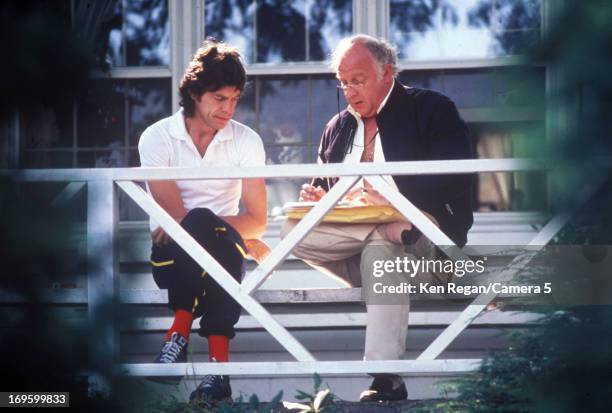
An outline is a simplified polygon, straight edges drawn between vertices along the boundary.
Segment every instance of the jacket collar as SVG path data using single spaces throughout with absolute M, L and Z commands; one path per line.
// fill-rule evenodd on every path
M 395 88 L 395 85 L 400 82 L 396 82 L 395 78 L 393 78 L 393 82 L 387 94 L 379 106 L 378 110 L 377 111 L 377 116 L 383 110 L 386 105 L 386 104 Z M 361 115 L 356 111 L 349 105 L 348 104 L 347 111 L 351 114 L 358 119 L 361 119 Z
M 390 92 L 385 101 L 385 105 L 378 112 L 377 116 L 384 116 L 391 113 L 402 105 L 397 103 L 402 102 L 406 92 L 405 86 L 401 83 L 399 81 L 395 80 L 392 88 Z

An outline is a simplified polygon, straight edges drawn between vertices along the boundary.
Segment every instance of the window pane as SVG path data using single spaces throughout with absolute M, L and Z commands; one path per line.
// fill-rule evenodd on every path
M 308 129 L 308 82 L 306 78 L 295 76 L 271 77 L 263 76 L 258 79 L 259 83 L 259 106 L 260 110 L 259 123 L 259 131 L 264 143 L 273 143 L 278 144 L 295 143 L 307 141 L 309 136 Z
M 140 156 L 138 150 L 133 149 L 129 151 L 128 160 L 128 167 L 138 167 L 141 165 L 140 162 Z
M 26 151 L 22 153 L 22 161 L 20 165 L 23 168 L 68 168 L 73 167 L 72 158 L 72 151 Z
M 524 53 L 539 40 L 541 0 L 457 0 L 450 2 L 431 2 L 423 0 L 390 0 L 390 40 L 397 45 L 401 59 L 416 60 L 466 58 L 482 58 Z
M 531 47 L 535 46 L 540 38 L 541 14 L 541 0 L 508 0 L 503 2 L 497 1 L 494 6 L 493 11 L 495 22 L 494 28 L 495 48 L 495 55 L 507 55 L 524 53 Z
M 152 124 L 163 118 L 171 115 L 171 79 L 151 79 L 129 80 L 127 92 L 129 116 L 128 114 L 130 145 L 137 146 L 140 136 L 145 129 Z
M 255 100 L 256 78 L 249 77 L 249 79 L 242 94 L 234 115 L 234 120 L 235 120 L 248 126 L 255 130 L 258 130 Z
M 444 93 L 452 99 L 458 107 L 489 107 L 494 106 L 495 96 L 495 82 L 493 73 L 489 71 L 470 71 L 459 70 L 444 73 Z
M 127 1 L 111 0 L 104 2 L 97 2 L 89 0 L 77 0 L 75 11 L 75 25 L 86 27 L 84 31 L 97 39 L 96 44 L 97 51 L 102 61 L 113 67 L 126 66 L 156 66 L 169 64 L 169 24 L 167 0 L 133 0 Z
M 543 68 L 520 67 L 496 68 L 496 104 L 499 106 L 521 106 L 544 107 L 545 91 L 545 72 Z
M 279 164 L 302 163 L 308 163 L 310 158 L 309 150 L 307 146 L 299 145 L 273 146 L 267 145 L 266 150 L 267 164 Z
M 426 59 L 435 57 L 440 55 L 440 46 L 437 40 L 436 32 L 440 27 L 438 8 L 436 3 L 425 2 L 421 0 L 417 6 L 413 0 L 390 0 L 390 26 L 389 30 L 391 42 L 398 47 L 399 57 L 402 59 Z
M 321 1 L 307 0 L 212 0 L 206 2 L 205 15 L 205 34 L 225 41 L 239 48 L 247 63 L 268 63 L 314 61 L 328 60 L 330 51 L 340 38 L 350 34 L 352 29 L 352 0 Z
M 306 61 L 306 32 L 305 5 L 304 0 L 297 0 L 289 2 L 282 0 L 257 0 L 256 30 L 257 48 L 255 59 L 256 62 L 276 63 L 286 61 Z
M 77 158 L 77 168 L 111 168 L 124 167 L 128 166 L 125 149 L 117 143 L 109 145 L 111 149 L 107 150 L 83 151 L 78 153 Z
M 125 80 L 107 80 L 92 80 L 83 95 L 78 99 L 77 110 L 77 141 L 79 147 L 107 147 L 113 143 L 123 144 L 125 136 Z
M 333 75 L 318 75 L 312 77 L 311 84 L 312 88 L 311 95 L 311 112 L 312 134 L 311 142 L 317 145 L 326 124 L 340 110 L 344 110 L 347 106 L 343 93 L 336 87 L 338 83 Z
M 204 28 L 207 37 L 213 37 L 231 44 L 239 49 L 243 57 L 247 63 L 251 63 L 255 61 L 254 52 L 254 43 L 255 39 L 254 24 L 254 6 L 252 0 L 207 0 L 205 4 L 205 24 Z
M 19 113 L 21 142 L 25 149 L 64 148 L 71 148 L 73 145 L 73 100 L 68 97 L 51 107 L 36 104 L 32 104 L 21 108 Z
M 99 15 L 101 19 L 105 19 L 102 23 L 98 34 L 99 42 L 99 46 L 105 53 L 105 62 L 111 66 L 124 66 L 124 61 L 123 54 L 124 50 L 123 39 L 123 10 L 121 1 L 114 0 L 109 3 L 113 4 L 112 13 L 102 14 Z M 91 9 L 93 13 L 97 9 Z
M 479 173 L 476 210 L 483 211 L 496 211 L 507 210 L 512 211 L 541 210 L 545 208 L 547 195 L 546 186 L 546 174 L 538 172 L 534 173 L 517 173 Z M 504 123 L 471 123 L 469 128 L 479 159 L 490 159 L 532 156 L 538 151 L 533 138 L 539 135 L 537 131 L 541 130 L 541 125 L 537 123 L 517 122 L 508 122 Z
M 128 66 L 167 66 L 169 62 L 169 25 L 167 0 L 130 0 L 125 3 L 125 16 L 124 21 L 126 45 L 126 62 Z
M 318 161 L 318 153 L 319 145 L 317 142 L 317 144 L 310 147 L 310 150 L 312 158 L 312 163 L 317 163 Z
M 352 0 L 336 0 L 334 1 L 307 1 L 306 4 L 309 22 L 308 27 L 308 43 L 309 47 L 307 60 L 314 61 L 321 61 L 328 60 L 333 47 L 337 44 L 340 39 L 352 33 Z
M 462 69 L 446 70 L 406 70 L 399 73 L 398 78 L 404 85 L 436 90 L 448 95 L 460 108 L 487 108 L 503 106 L 515 108 L 543 109 L 545 86 L 545 74 L 543 68 L 525 67 L 504 67 L 492 69 L 474 69 L 466 70 Z M 510 112 L 506 112 L 506 116 L 510 116 Z
M 441 81 L 442 79 L 440 70 L 431 70 L 429 71 L 403 71 L 398 74 L 398 78 L 403 85 L 408 86 L 429 89 L 440 91 L 442 90 L 442 86 Z

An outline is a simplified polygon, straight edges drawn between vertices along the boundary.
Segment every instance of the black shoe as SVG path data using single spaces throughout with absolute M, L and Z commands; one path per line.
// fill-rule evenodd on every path
M 190 403 L 209 402 L 232 402 L 231 396 L 232 392 L 230 384 L 230 380 L 229 376 L 207 375 L 194 391 L 191 394 L 189 399 Z
M 360 402 L 398 401 L 407 399 L 407 390 L 404 381 L 398 376 L 391 376 L 387 377 L 375 377 L 369 389 L 361 393 L 360 398 Z
M 402 244 L 405 246 L 409 246 L 414 245 L 422 234 L 418 228 L 414 227 L 413 227 L 409 230 L 403 230 L 400 235 Z
M 187 355 L 188 343 L 186 339 L 176 331 L 171 334 L 170 340 L 165 342 L 159 354 L 154 361 L 156 363 L 183 363 L 187 362 Z M 149 377 L 150 380 L 162 383 L 171 384 L 178 384 L 182 378 L 182 376 L 162 376 L 158 377 Z
M 182 363 L 187 362 L 187 354 L 188 342 L 184 337 L 177 332 L 173 332 L 171 335 L 170 340 L 165 342 L 158 356 L 155 360 L 155 363 Z

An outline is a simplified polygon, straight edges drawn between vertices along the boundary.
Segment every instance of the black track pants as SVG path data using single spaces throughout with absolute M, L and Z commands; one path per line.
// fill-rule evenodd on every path
M 203 338 L 212 335 L 221 335 L 233 338 L 235 334 L 234 327 L 240 316 L 241 306 L 226 292 L 175 242 L 170 242 L 167 246 L 152 246 L 151 262 L 153 267 L 153 277 L 159 288 L 168 290 L 169 307 L 175 311 L 179 309 L 191 311 L 195 318 L 202 316 L 199 333 Z M 242 239 L 236 230 L 209 210 L 204 208 L 197 208 L 190 211 L 181 222 L 181 226 L 201 245 L 240 283 L 245 272 L 244 255 L 246 248 Z

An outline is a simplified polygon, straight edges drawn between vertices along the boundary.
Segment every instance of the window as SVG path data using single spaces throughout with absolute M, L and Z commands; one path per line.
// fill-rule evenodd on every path
M 257 131 L 264 141 L 268 164 L 316 162 L 318 143 L 325 124 L 338 110 L 346 105 L 342 96 L 339 103 L 335 88 L 336 80 L 327 67 L 327 61 L 334 45 L 342 38 L 351 34 L 353 22 L 353 5 L 351 0 L 318 1 L 310 0 L 285 1 L 281 0 L 212 0 L 205 3 L 204 22 L 205 35 L 226 41 L 238 47 L 248 64 L 258 67 L 256 76 L 250 76 L 250 83 L 238 107 L 235 119 L 248 125 Z M 307 178 L 286 180 L 267 180 L 270 215 L 280 215 L 283 203 L 296 200 L 301 185 Z M 282 64 L 305 63 L 311 64 L 297 73 L 292 73 L 291 67 Z M 330 74 L 316 74 L 324 71 Z
M 334 44 L 341 38 L 351 33 L 352 25 L 352 2 L 348 0 L 332 1 L 296 0 L 292 1 L 278 0 L 250 0 L 246 1 L 234 0 L 212 0 L 206 2 L 205 15 L 205 34 L 225 41 L 239 47 L 248 63 L 267 63 L 321 61 L 326 60 Z
M 423 0 L 391 0 L 389 23 L 390 40 L 397 45 L 401 59 L 415 60 L 476 59 L 523 54 L 540 39 L 541 14 L 540 0 L 462 0 L 435 2 Z
M 22 165 L 29 168 L 77 167 L 81 168 L 138 166 L 137 145 L 140 134 L 147 126 L 171 113 L 170 79 L 92 79 L 88 87 L 79 97 L 69 98 L 62 104 L 52 108 L 41 106 L 31 108 L 20 115 L 23 150 Z
M 169 31 L 168 4 L 166 0 L 114 0 L 108 1 L 78 0 L 76 8 L 76 17 L 77 21 L 89 22 L 93 21 L 99 26 L 96 35 L 98 49 L 104 53 L 103 59 L 105 63 L 112 67 L 133 66 L 169 66 Z
M 544 68 L 510 66 L 503 60 L 510 56 L 525 53 L 540 37 L 542 0 L 383 0 L 372 2 L 345 0 L 206 0 L 188 3 L 177 0 L 65 0 L 66 13 L 83 34 L 94 39 L 99 60 L 108 71 L 94 76 L 85 90 L 53 107 L 34 105 L 20 112 L 18 118 L 19 151 L 6 146 L 4 153 L 19 152 L 19 167 L 31 168 L 138 166 L 137 146 L 139 136 L 146 127 L 176 110 L 177 82 L 187 61 L 185 45 L 196 45 L 209 35 L 237 46 L 248 64 L 249 82 L 237 109 L 235 119 L 252 127 L 263 139 L 269 164 L 315 162 L 320 136 L 327 121 L 347 104 L 336 92 L 336 81 L 327 64 L 330 52 L 340 39 L 353 33 L 387 33 L 400 52 L 400 79 L 404 84 L 438 90 L 452 98 L 469 126 L 473 142 L 481 157 L 522 156 L 533 153 L 532 144 L 543 136 L 545 73 Z M 482 174 L 478 202 L 480 209 L 525 209 L 539 204 L 545 193 L 539 183 L 525 183 L 532 179 L 509 174 L 503 180 Z M 268 181 L 269 211 L 276 216 L 284 202 L 294 200 L 304 179 Z M 143 217 L 122 211 L 122 217 Z M 183 61 L 171 61 L 171 55 Z
M 543 136 L 544 100 L 545 77 L 543 68 L 507 67 L 468 69 L 404 70 L 397 76 L 401 82 L 407 85 L 433 89 L 444 93 L 454 101 L 469 128 L 471 140 L 479 158 L 503 158 L 537 156 L 539 147 L 535 144 L 542 141 L 538 138 Z M 542 209 L 545 205 L 546 199 L 545 179 L 542 173 L 480 173 L 478 180 L 478 188 L 475 202 L 477 210 L 486 211 Z
M 248 125 L 258 131 L 266 148 L 267 164 L 310 163 L 316 162 L 319 139 L 325 125 L 330 118 L 346 105 L 344 98 L 336 92 L 337 81 L 333 75 L 261 75 L 252 77 L 237 110 L 235 119 Z M 283 203 L 297 199 L 300 187 L 308 178 L 298 178 L 296 179 L 268 180 L 269 212 L 273 215 L 280 215 Z

